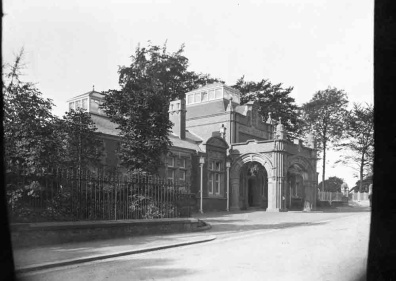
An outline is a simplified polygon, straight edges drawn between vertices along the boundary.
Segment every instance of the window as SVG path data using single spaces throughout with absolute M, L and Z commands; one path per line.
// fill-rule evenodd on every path
M 179 158 L 179 167 L 184 168 L 186 167 L 186 159 L 185 158 L 181 158 L 180 160 Z
M 222 181 L 221 183 L 222 171 L 222 165 L 221 161 L 212 161 L 210 162 L 209 163 L 209 176 L 208 193 L 211 195 L 220 195 L 221 193 L 221 187 Z
M 220 194 L 220 174 L 216 173 L 215 175 L 214 173 L 215 179 L 215 183 L 214 185 L 215 189 L 214 187 L 215 191 L 214 189 L 215 194 Z
M 74 102 L 70 102 L 69 105 L 69 110 L 75 109 L 74 108 Z
M 170 167 L 174 167 L 175 166 L 174 163 L 174 157 L 167 157 L 167 166 Z
M 77 111 L 80 107 L 81 109 L 81 100 L 77 100 L 76 102 L 75 100 L 75 108 Z
M 222 97 L 222 90 L 223 89 L 219 88 L 215 90 L 215 99 L 218 99 Z
M 203 102 L 208 101 L 208 96 L 207 92 L 202 92 L 201 95 L 201 101 Z
M 193 102 L 193 94 L 191 94 L 187 96 L 187 102 L 188 104 L 192 104 Z
M 173 169 L 168 169 L 167 173 L 167 177 L 169 181 L 170 180 L 174 181 L 175 177 L 175 170 Z
M 201 99 L 201 94 L 199 93 L 195 93 L 194 98 L 194 103 L 199 103 Z
M 209 179 L 208 192 L 209 194 L 213 194 L 213 175 L 211 172 L 209 175 Z
M 87 100 L 89 99 L 86 98 L 84 99 L 82 99 L 82 108 L 86 110 L 88 109 L 87 104 Z
M 179 179 L 183 181 L 187 180 L 186 179 L 186 171 L 184 170 L 179 170 Z
M 215 91 L 214 90 L 210 90 L 209 93 L 209 100 L 213 100 L 215 97 Z

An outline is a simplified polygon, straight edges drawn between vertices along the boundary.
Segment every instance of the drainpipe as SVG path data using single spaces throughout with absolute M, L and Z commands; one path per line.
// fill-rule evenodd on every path
M 227 210 L 229 213 L 230 198 L 229 194 L 230 188 L 229 183 L 230 185 L 230 171 L 231 163 L 228 159 L 226 163 L 227 173 Z

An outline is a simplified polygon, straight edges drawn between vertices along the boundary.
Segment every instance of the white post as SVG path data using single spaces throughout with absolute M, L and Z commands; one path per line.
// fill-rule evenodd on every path
M 203 171 L 204 157 L 201 156 L 200 159 L 201 174 L 200 189 L 200 210 L 199 210 L 202 215 L 203 213 Z
M 230 185 L 230 171 L 231 163 L 230 161 L 226 161 L 227 175 L 227 211 L 229 211 L 230 195 L 229 197 L 230 188 L 229 183 Z
M 227 167 L 227 211 L 229 211 L 229 202 L 230 204 L 229 199 L 230 201 L 229 194 L 229 189 L 230 191 L 229 186 L 229 167 Z
M 203 214 L 203 164 L 199 165 L 201 166 L 201 174 L 200 189 L 200 213 Z

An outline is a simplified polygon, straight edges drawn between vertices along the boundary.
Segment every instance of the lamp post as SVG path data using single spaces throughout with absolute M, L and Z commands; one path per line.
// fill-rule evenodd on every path
M 200 189 L 200 210 L 199 210 L 202 215 L 203 213 L 203 166 L 205 162 L 205 159 L 202 155 L 199 160 L 201 171 Z
M 229 203 L 230 198 L 229 194 L 230 188 L 229 190 L 230 176 L 229 170 L 230 171 L 231 164 L 230 160 L 228 160 L 226 161 L 227 175 L 227 211 L 229 211 L 229 205 L 230 201 Z

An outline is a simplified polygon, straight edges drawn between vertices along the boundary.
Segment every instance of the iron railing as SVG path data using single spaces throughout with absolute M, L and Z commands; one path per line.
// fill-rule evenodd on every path
M 7 197 L 11 222 L 62 221 L 89 220 L 112 220 L 135 219 L 164 218 L 172 218 L 190 215 L 191 209 L 195 203 L 195 196 L 189 192 L 191 187 L 185 182 L 175 182 L 149 175 L 112 173 L 86 170 L 80 171 L 76 169 L 70 170 L 59 170 L 54 170 L 45 176 L 35 177 L 10 176 L 6 177 L 7 187 Z

